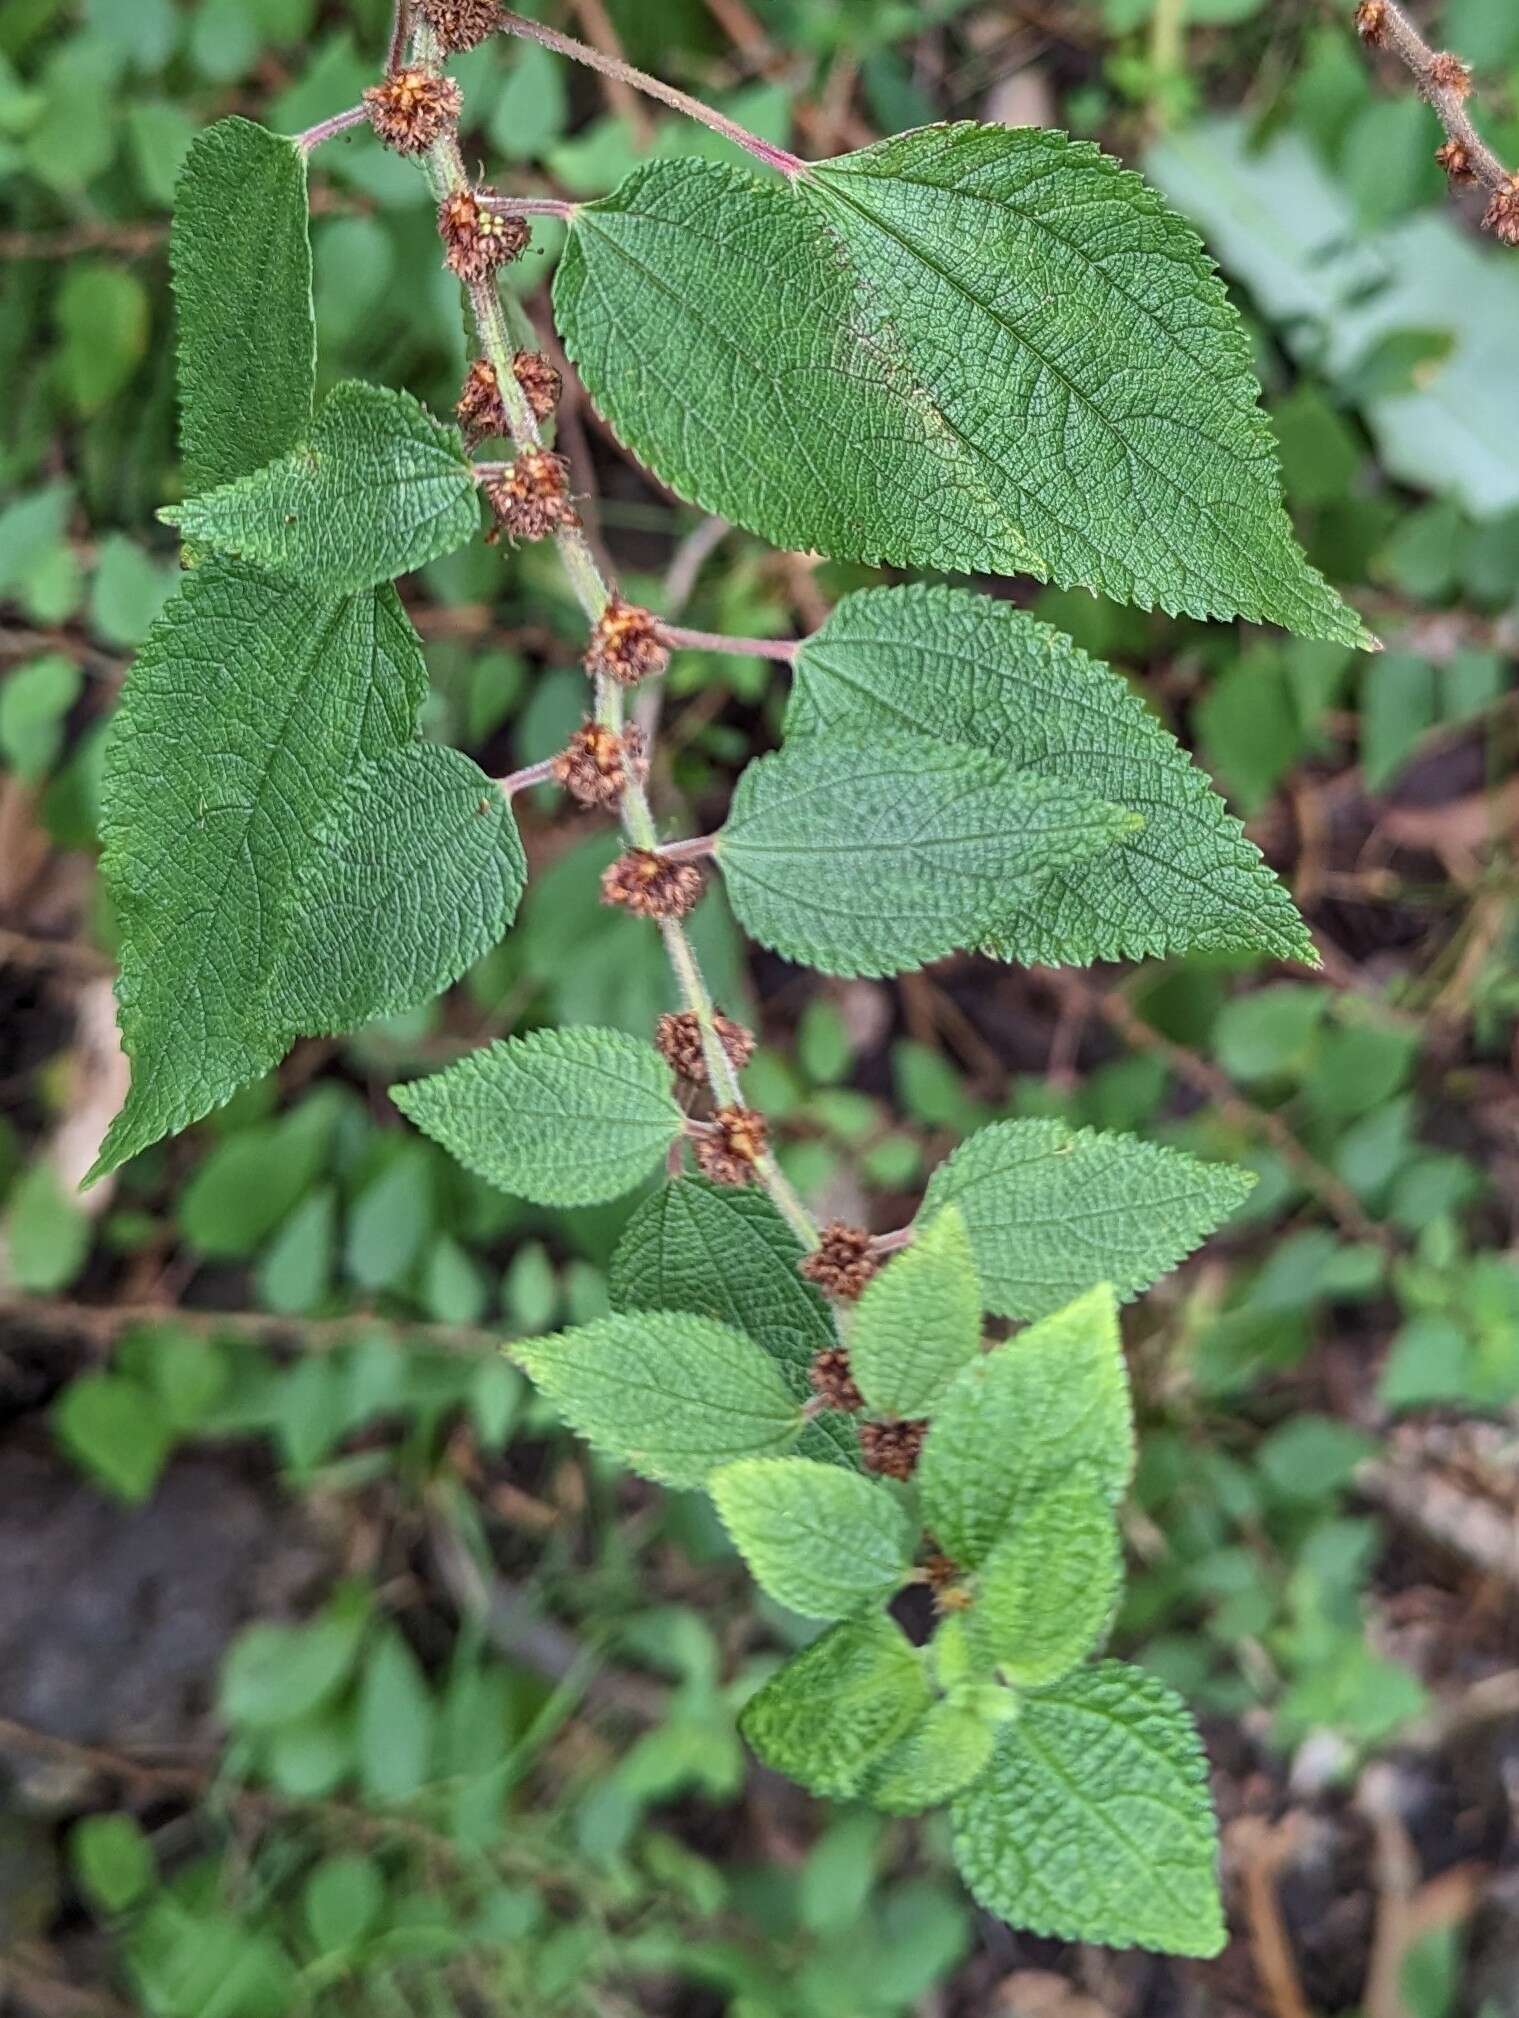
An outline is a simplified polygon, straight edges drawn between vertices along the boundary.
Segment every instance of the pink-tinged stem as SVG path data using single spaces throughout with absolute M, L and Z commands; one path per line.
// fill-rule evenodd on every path
M 655 849 L 661 860 L 669 862 L 682 862 L 697 861 L 710 858 L 715 852 L 716 835 L 706 835 L 662 844 Z
M 479 198 L 481 206 L 494 214 L 508 216 L 545 216 L 566 219 L 573 217 L 579 206 L 567 200 L 543 197 L 511 196 L 507 197 L 492 195 Z
M 734 636 L 670 624 L 661 623 L 659 627 L 662 640 L 673 647 L 705 650 L 737 656 L 755 656 L 790 664 L 794 662 L 800 648 L 796 641 L 790 640 Z
M 328 141 L 366 122 L 368 115 L 365 107 L 360 104 L 319 123 L 295 136 L 297 144 L 307 156 L 316 148 Z
M 549 758 L 523 768 L 496 781 L 498 788 L 508 800 L 520 792 L 538 784 L 554 781 L 554 766 L 556 759 Z

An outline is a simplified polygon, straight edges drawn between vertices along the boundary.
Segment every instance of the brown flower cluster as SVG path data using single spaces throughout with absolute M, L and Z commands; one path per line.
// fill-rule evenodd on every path
M 1387 9 L 1385 0 L 1359 0 L 1355 15 L 1355 26 L 1360 37 L 1369 44 L 1379 44 L 1385 33 Z
M 862 1459 L 867 1469 L 879 1475 L 905 1481 L 912 1476 L 916 1468 L 928 1427 L 927 1419 L 906 1419 L 884 1422 L 868 1422 L 861 1425 L 859 1432 Z
M 1506 186 L 1494 192 L 1487 206 L 1482 222 L 1485 229 L 1491 232 L 1502 242 L 1509 245 L 1519 245 L 1519 175 L 1513 175 Z
M 1432 56 L 1426 74 L 1427 86 L 1432 89 L 1444 91 L 1463 101 L 1469 96 L 1472 88 L 1472 75 L 1469 67 L 1451 52 L 1439 52 Z
M 629 603 L 615 593 L 608 601 L 596 623 L 582 663 L 589 676 L 607 675 L 625 685 L 634 685 L 667 669 L 670 653 L 661 640 L 656 617 L 646 609 Z
M 695 1156 L 700 1171 L 715 1183 L 732 1186 L 744 1185 L 751 1181 L 768 1145 L 768 1126 L 763 1116 L 755 1110 L 743 1107 L 724 1107 L 716 1110 L 711 1122 L 695 1139 Z
M 631 726 L 621 733 L 589 719 L 572 735 L 565 749 L 552 760 L 552 775 L 578 804 L 589 809 L 610 807 L 617 802 L 632 776 L 641 776 L 645 767 L 645 740 L 640 730 Z
M 370 124 L 380 141 L 401 155 L 417 155 L 429 149 L 444 133 L 455 126 L 462 110 L 462 95 L 455 81 L 422 68 L 407 67 L 397 70 L 379 84 L 362 93 Z
M 511 431 L 495 367 L 486 359 L 478 359 L 469 367 L 456 409 L 456 419 L 467 440 L 472 444 L 486 439 L 507 437 Z
M 530 228 L 523 218 L 495 212 L 484 199 L 496 194 L 488 188 L 477 191 L 462 188 L 445 197 L 439 207 L 438 226 L 445 248 L 445 263 L 456 276 L 468 284 L 480 282 L 523 254 L 531 240 Z
M 683 1011 L 661 1014 L 655 1029 L 655 1044 L 673 1071 L 681 1078 L 695 1085 L 707 1085 L 709 1080 L 698 1020 L 694 1012 Z M 723 1050 L 735 1071 L 742 1070 L 753 1055 L 756 1039 L 744 1026 L 718 1012 L 714 1016 L 714 1024 Z
M 563 528 L 577 527 L 580 521 L 570 497 L 568 467 L 562 458 L 544 449 L 526 449 L 517 455 L 504 474 L 485 484 L 486 498 L 498 522 L 499 530 L 512 539 L 539 540 Z
M 1435 159 L 1453 183 L 1465 184 L 1476 180 L 1468 149 L 1459 141 L 1449 140 L 1436 150 Z
M 562 392 L 561 372 L 541 353 L 532 351 L 518 351 L 513 358 L 513 375 L 525 395 L 535 419 L 541 422 L 546 420 L 556 411 Z
M 420 0 L 420 12 L 437 35 L 446 54 L 468 50 L 477 46 L 501 27 L 501 14 L 498 0 Z
M 864 1407 L 864 1398 L 854 1380 L 847 1350 L 840 1345 L 820 1350 L 813 1359 L 809 1371 L 812 1388 L 828 1408 L 856 1413 Z
M 684 918 L 695 908 L 703 892 L 703 877 L 698 867 L 690 862 L 669 862 L 653 850 L 637 848 L 627 852 L 609 866 L 601 878 L 601 895 L 605 903 L 627 909 L 635 915 L 656 920 Z
M 822 1228 L 819 1247 L 798 1263 L 800 1273 L 832 1297 L 851 1301 L 859 1297 L 880 1266 L 872 1251 L 870 1234 L 864 1229 L 836 1220 Z

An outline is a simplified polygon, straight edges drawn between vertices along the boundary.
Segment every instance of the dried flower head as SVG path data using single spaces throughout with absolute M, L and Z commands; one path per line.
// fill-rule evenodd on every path
M 552 760 L 552 775 L 583 808 L 608 808 L 616 803 L 632 776 L 640 774 L 644 763 L 645 740 L 640 730 L 631 726 L 621 733 L 589 719 L 572 735 L 565 749 Z
M 1483 228 L 1493 233 L 1501 242 L 1511 245 L 1519 244 L 1519 175 L 1513 175 L 1507 184 L 1492 194 L 1482 220 Z
M 456 124 L 462 110 L 462 93 L 453 79 L 416 67 L 398 69 L 379 84 L 363 91 L 363 100 L 372 129 L 386 146 L 405 156 L 423 153 Z
M 562 458 L 544 449 L 527 449 L 518 454 L 504 474 L 485 485 L 485 494 L 501 530 L 514 539 L 537 540 L 580 522 L 570 497 L 568 467 Z
M 871 1237 L 865 1229 L 834 1220 L 822 1229 L 819 1247 L 798 1264 L 800 1273 L 830 1296 L 846 1300 L 857 1299 L 880 1266 L 871 1249 Z
M 1355 15 L 1355 26 L 1362 40 L 1373 45 L 1380 43 L 1385 33 L 1386 21 L 1386 0 L 1359 0 Z
M 510 432 L 509 419 L 501 394 L 498 377 L 494 367 L 487 359 L 479 359 L 470 365 L 456 409 L 456 418 L 467 440 L 474 443 L 485 439 L 507 437 Z
M 608 867 L 601 879 L 602 899 L 608 904 L 629 909 L 634 915 L 657 920 L 683 918 L 694 909 L 703 892 L 703 877 L 694 863 L 668 861 L 651 849 L 631 849 Z
M 725 1185 L 743 1185 L 751 1181 L 758 1163 L 765 1153 L 768 1141 L 768 1124 L 756 1110 L 737 1106 L 719 1108 L 695 1141 L 696 1161 L 701 1172 L 714 1182 Z
M 662 673 L 669 663 L 669 651 L 660 639 L 658 622 L 651 612 L 614 595 L 608 601 L 596 623 L 582 664 L 590 676 L 608 675 L 624 685 L 634 685 L 648 677 Z
M 1426 75 L 1428 89 L 1446 92 L 1463 101 L 1469 96 L 1472 88 L 1472 74 L 1469 67 L 1451 52 L 1439 52 L 1432 56 Z
M 924 1578 L 932 1594 L 935 1611 L 940 1614 L 965 1609 L 971 1600 L 960 1580 L 961 1572 L 959 1565 L 943 1552 L 934 1552 L 928 1556 L 922 1566 Z
M 709 1078 L 698 1019 L 693 1011 L 680 1011 L 661 1015 L 656 1026 L 655 1044 L 676 1075 L 695 1085 L 707 1085 Z M 742 1070 L 752 1057 L 756 1042 L 753 1033 L 720 1012 L 714 1012 L 714 1025 L 723 1050 L 735 1071 Z
M 1461 142 L 1450 140 L 1436 150 L 1435 159 L 1453 183 L 1466 184 L 1476 180 L 1468 149 Z
M 852 1375 L 847 1351 L 841 1345 L 820 1350 L 815 1356 L 809 1370 L 812 1388 L 827 1407 L 855 1413 L 864 1407 L 864 1399 Z
M 445 246 L 445 265 L 467 284 L 483 281 L 505 264 L 520 257 L 531 241 L 530 228 L 523 218 L 496 212 L 483 199 L 493 196 L 495 191 L 460 189 L 449 194 L 439 206 L 438 227 Z
M 876 1474 L 905 1481 L 914 1474 L 928 1427 L 928 1419 L 905 1419 L 886 1422 L 869 1422 L 861 1425 L 859 1433 L 862 1458 L 866 1468 Z
M 530 351 L 518 351 L 513 358 L 513 375 L 524 393 L 534 417 L 540 422 L 549 418 L 557 408 L 562 392 L 562 375 L 542 353 Z
M 420 11 L 447 53 L 472 49 L 501 27 L 501 13 L 498 0 L 420 0 Z

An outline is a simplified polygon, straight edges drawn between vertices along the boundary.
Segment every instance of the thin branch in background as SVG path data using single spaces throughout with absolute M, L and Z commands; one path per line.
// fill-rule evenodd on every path
M 1478 132 L 1465 106 L 1472 88 L 1469 67 L 1450 51 L 1434 51 L 1418 32 L 1397 0 L 1359 0 L 1355 17 L 1357 31 L 1368 46 L 1387 49 L 1405 65 L 1448 136 L 1435 155 L 1454 185 L 1480 185 L 1490 194 L 1481 225 L 1505 244 L 1519 245 L 1519 176 L 1509 170 Z

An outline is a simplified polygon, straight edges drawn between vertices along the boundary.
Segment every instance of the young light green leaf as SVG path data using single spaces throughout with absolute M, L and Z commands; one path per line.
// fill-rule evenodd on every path
M 870 1771 L 860 1791 L 867 1803 L 890 1814 L 914 1814 L 944 1803 L 970 1786 L 985 1768 L 995 1746 L 996 1730 L 972 1706 L 942 1698 L 933 1704 Z
M 1283 509 L 1273 438 L 1259 407 L 1246 336 L 1194 232 L 1137 177 L 1091 147 L 1053 131 L 955 124 L 921 129 L 809 168 L 778 188 L 717 164 L 655 163 L 635 170 L 611 196 L 578 210 L 554 288 L 557 321 L 591 395 L 643 461 L 680 494 L 782 546 L 866 561 L 1027 573 L 1184 614 L 1274 620 L 1313 636 L 1366 644 L 1368 634 L 1300 554 Z M 654 355 L 682 360 L 674 377 L 649 370 Z
M 850 1369 L 868 1404 L 875 1410 L 908 1418 L 929 1415 L 960 1369 L 979 1355 L 982 1329 L 982 1303 L 967 1231 L 959 1209 L 950 1205 L 925 1225 L 905 1251 L 892 1259 L 868 1285 L 859 1301 L 849 1335 Z
M 981 1564 L 1041 1493 L 1082 1465 L 1112 1505 L 1126 1490 L 1133 1467 L 1133 1430 L 1128 1385 L 1112 1290 L 1103 1284 L 1055 1315 L 1048 1316 L 962 1370 L 935 1412 L 916 1472 L 925 1523 L 945 1551 L 964 1569 Z
M 1118 1662 L 1102 1662 L 1025 1701 L 1020 1717 L 1002 1727 L 991 1764 L 953 1806 L 954 1858 L 979 1903 L 1020 1929 L 1060 1938 L 1198 1956 L 1216 1955 L 1226 1941 L 1217 1876 L 1217 1843 L 1203 1751 L 1183 1702 L 1159 1680 Z
M 408 743 L 427 681 L 418 643 L 392 591 L 331 598 L 267 578 L 240 564 L 209 560 L 186 575 L 130 671 L 110 733 L 102 794 L 103 867 L 121 933 L 118 1011 L 133 1074 L 129 1099 L 111 1127 L 92 1178 L 201 1117 L 278 1061 L 295 1032 L 270 1007 L 287 955 L 291 905 L 314 835 L 347 776 L 362 762 Z
M 296 143 L 237 117 L 212 124 L 194 139 L 177 184 L 170 248 L 178 320 L 181 432 L 187 487 L 193 493 L 234 482 L 294 446 L 310 428 L 316 373 L 316 348 L 305 155 Z
M 613 1029 L 542 1030 L 480 1049 L 437 1074 L 392 1089 L 395 1105 L 474 1173 L 507 1192 L 550 1206 L 590 1204 L 615 1197 L 635 1186 L 651 1172 L 683 1129 L 684 1117 L 672 1094 L 669 1069 L 652 1045 Z
M 414 744 L 372 759 L 354 771 L 313 840 L 297 882 L 290 946 L 278 1004 L 293 1026 L 307 1033 L 341 1031 L 412 1006 L 450 985 L 501 939 L 512 922 L 526 879 L 526 862 L 511 809 L 493 781 L 460 752 L 427 744 Z
M 966 1616 L 973 1650 L 1017 1687 L 1034 1689 L 1059 1680 L 1092 1652 L 1110 1624 L 1119 1594 L 1122 1574 L 1121 1551 L 1108 1483 L 1094 1466 L 1078 1465 L 1066 1476 L 1020 1500 L 1010 1528 L 985 1559 L 977 1576 L 974 1602 Z
M 1143 826 L 1076 870 L 1055 870 L 998 923 L 987 950 L 1018 962 L 1059 965 L 1200 951 L 1263 954 L 1318 964 L 1312 942 L 1287 893 L 1204 775 L 1127 682 L 1055 630 L 1007 602 L 955 588 L 922 584 L 862 590 L 845 598 L 798 653 L 785 733 L 863 736 L 904 731 L 983 748 L 1025 772 L 1067 780 L 1143 817 Z
M 809 1369 L 816 1354 L 838 1343 L 833 1322 L 821 1293 L 796 1272 L 804 1253 L 800 1243 L 763 1190 L 716 1185 L 703 1178 L 679 1176 L 640 1204 L 628 1223 L 610 1266 L 609 1295 L 614 1311 L 679 1309 L 718 1319 L 747 1334 L 776 1360 L 791 1391 L 802 1401 L 812 1397 Z M 858 1438 L 848 1415 L 827 1410 L 807 1424 L 798 1448 L 801 1455 L 859 1466 Z
M 240 556 L 286 578 L 332 593 L 355 591 L 389 581 L 469 542 L 481 523 L 473 475 L 457 429 L 438 422 L 408 393 L 348 380 L 330 393 L 306 441 L 250 475 L 159 515 L 197 546 Z
M 1028 777 L 983 752 L 893 733 L 863 739 L 809 738 L 751 763 L 742 774 L 715 847 L 734 912 L 748 933 L 785 957 L 837 975 L 881 975 L 915 967 L 981 941 L 1049 871 L 1099 854 L 1133 826 L 1133 818 L 1072 785 Z
M 609 1317 L 556 1335 L 513 1343 L 508 1349 L 569 1424 L 586 1440 L 646 1477 L 677 1487 L 700 1487 L 715 1467 L 780 1451 L 795 1443 L 803 1422 L 800 1403 L 790 1394 L 774 1362 L 744 1334 L 706 1318 L 668 1311 Z
M 971 1136 L 933 1172 L 919 1211 L 922 1220 L 954 1201 L 964 1214 L 987 1308 L 1012 1317 L 1043 1316 L 1098 1281 L 1111 1281 L 1121 1301 L 1132 1298 L 1177 1264 L 1242 1203 L 1255 1180 L 1244 1170 L 1200 1162 L 1183 1152 L 1122 1134 L 1070 1129 L 1056 1120 L 1020 1120 L 993 1124 Z
M 847 1618 L 888 1597 L 900 1586 L 910 1565 L 915 1532 L 901 1503 L 885 1485 L 830 1465 L 800 1458 L 742 1460 L 715 1472 L 707 1484 L 729 1533 L 761 1587 L 778 1602 L 808 1617 Z
M 784 1664 L 750 1700 L 739 1717 L 739 1729 L 761 1762 L 820 1796 L 843 1800 L 855 1795 L 873 1763 L 891 1749 L 930 1705 L 931 1693 L 921 1657 L 886 1612 L 875 1612 L 835 1625 Z

